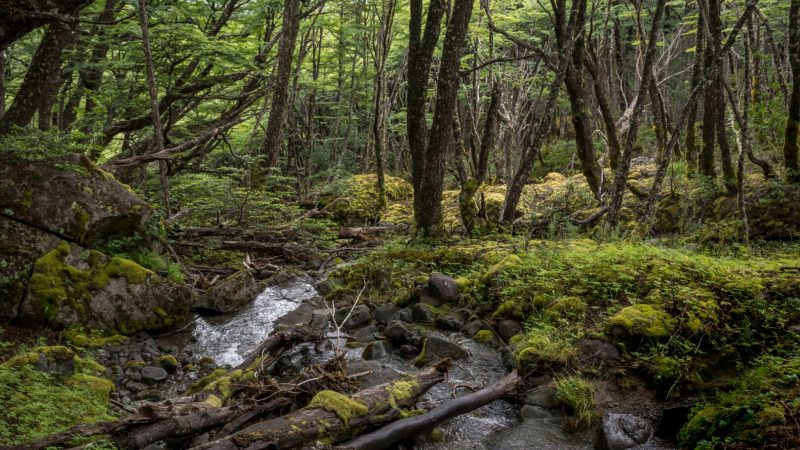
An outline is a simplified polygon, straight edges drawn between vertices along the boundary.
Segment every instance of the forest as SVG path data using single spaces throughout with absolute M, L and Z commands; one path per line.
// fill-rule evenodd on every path
M 800 0 L 0 0 L 0 449 L 358 449 L 436 450 L 800 448 Z

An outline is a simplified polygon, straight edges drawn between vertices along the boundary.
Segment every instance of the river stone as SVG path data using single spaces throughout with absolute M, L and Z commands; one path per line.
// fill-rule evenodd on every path
M 477 319 L 471 321 L 466 325 L 466 329 L 465 331 L 467 335 L 471 337 L 476 335 L 475 334 L 479 331 L 485 327 L 482 321 Z
M 331 317 L 330 312 L 326 309 L 317 309 L 312 312 L 311 328 L 315 330 L 322 330 L 326 328 L 330 322 Z
M 374 341 L 367 345 L 362 353 L 362 358 L 366 360 L 377 360 L 385 358 L 387 356 L 387 352 L 384 345 L 382 341 Z
M 438 307 L 444 304 L 457 301 L 460 297 L 459 287 L 453 278 L 440 273 L 432 273 L 429 277 L 427 286 L 422 290 L 421 301 L 428 303 Z
M 634 447 L 645 443 L 649 441 L 653 435 L 653 427 L 647 420 L 630 414 L 626 414 L 604 413 L 602 423 L 598 430 L 597 439 L 595 443 L 595 447 L 601 450 L 622 450 Z
M 232 313 L 251 303 L 264 289 L 266 282 L 261 280 L 257 280 L 249 270 L 244 269 L 230 275 L 214 284 L 212 287 L 203 293 L 195 307 L 201 310 L 206 310 L 218 313 Z
M 384 331 L 384 335 L 391 340 L 394 344 L 404 344 L 412 340 L 414 333 L 402 322 L 396 320 L 389 323 L 389 324 Z
M 368 325 L 353 332 L 352 335 L 355 340 L 361 343 L 368 343 L 374 341 L 376 338 L 376 334 L 380 333 L 375 325 Z
M 520 410 L 520 416 L 524 419 L 534 420 L 541 419 L 546 419 L 554 416 L 552 413 L 542 407 L 529 405 L 524 405 Z
M 380 324 L 386 325 L 393 319 L 399 308 L 395 304 L 391 303 L 384 303 L 376 308 L 373 315 L 376 322 Z
M 337 309 L 335 313 L 335 317 L 336 323 L 340 325 L 343 330 L 356 328 L 365 324 L 370 321 L 370 313 L 369 309 L 366 305 L 360 304 L 353 307 L 349 306 Z
M 459 345 L 435 336 L 429 336 L 424 342 L 422 350 L 414 364 L 418 367 L 433 364 L 445 358 L 460 359 L 468 357 L 469 353 Z
M 551 409 L 559 408 L 563 402 L 557 398 L 556 389 L 554 385 L 549 385 L 538 388 L 524 397 L 523 402 L 528 405 L 542 407 L 540 408 Z
M 512 320 L 503 320 L 498 324 L 497 328 L 497 332 L 500 337 L 507 342 L 514 336 L 524 331 L 524 327 L 518 321 Z
M 415 322 L 425 323 L 429 323 L 434 321 L 436 315 L 434 311 L 432 310 L 430 305 L 423 303 L 418 303 L 412 306 L 412 317 Z
M 580 342 L 577 346 L 583 359 L 591 360 L 597 362 L 607 362 L 615 360 L 620 357 L 620 352 L 613 344 L 607 341 L 595 339 L 588 339 Z
M 412 322 L 413 320 L 413 314 L 411 308 L 406 307 L 406 308 L 401 309 L 395 314 L 394 319 L 406 322 Z
M 168 373 L 164 369 L 160 367 L 150 366 L 146 366 L 141 369 L 140 373 L 142 378 L 142 381 L 148 384 L 154 384 L 162 382 L 167 379 Z
M 449 331 L 459 331 L 464 325 L 464 318 L 460 315 L 455 313 L 452 313 L 436 318 L 435 323 L 438 328 Z

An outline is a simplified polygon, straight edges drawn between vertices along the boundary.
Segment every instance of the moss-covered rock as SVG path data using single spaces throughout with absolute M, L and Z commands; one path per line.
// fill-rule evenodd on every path
M 320 198 L 320 207 L 325 207 L 340 222 L 350 224 L 362 224 L 366 222 L 378 222 L 386 210 L 386 205 L 380 205 L 377 186 L 377 176 L 373 174 L 360 174 L 341 179 L 329 187 Z M 401 178 L 387 175 L 385 177 L 386 201 L 394 204 L 409 202 L 414 194 L 411 184 Z
M 85 250 L 77 246 L 62 242 L 54 249 L 40 257 L 34 265 L 28 284 L 28 288 L 19 312 L 21 319 L 37 324 L 46 323 L 60 327 L 83 327 L 99 330 L 114 330 L 127 335 L 143 330 L 159 329 L 182 320 L 193 302 L 194 294 L 187 287 L 173 283 L 140 266 L 134 262 L 120 257 L 110 257 L 93 250 Z
M 611 327 L 618 327 L 626 331 L 632 335 L 654 338 L 661 338 L 669 336 L 675 329 L 675 320 L 668 314 L 656 306 L 645 304 L 636 304 L 624 308 L 608 320 Z
M 250 271 L 243 269 L 228 276 L 214 284 L 211 288 L 207 290 L 200 296 L 199 301 L 195 307 L 220 313 L 228 313 L 236 311 L 253 301 L 258 294 L 262 292 L 267 283 L 267 280 L 258 280 Z

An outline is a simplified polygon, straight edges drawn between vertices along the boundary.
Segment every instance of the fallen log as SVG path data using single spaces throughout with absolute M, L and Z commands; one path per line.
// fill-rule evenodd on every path
M 336 448 L 351 450 L 381 450 L 414 436 L 418 436 L 430 431 L 439 424 L 453 417 L 470 412 L 504 396 L 516 390 L 521 379 L 518 374 L 514 371 L 494 384 L 478 391 L 447 402 L 423 414 L 393 422 L 368 434 L 362 435 Z
M 255 449 L 268 448 L 277 450 L 293 448 L 313 443 L 328 444 L 340 442 L 351 438 L 360 432 L 383 425 L 401 417 L 404 409 L 413 408 L 418 398 L 432 387 L 443 380 L 446 372 L 450 365 L 450 360 L 444 360 L 433 367 L 419 373 L 361 391 L 350 397 L 331 391 L 322 391 L 315 396 L 308 406 L 285 416 L 257 423 L 229 436 L 194 448 L 198 450 L 236 450 L 246 448 Z
M 376 239 L 379 236 L 393 229 L 393 227 L 387 226 L 376 226 L 374 227 L 346 227 L 340 229 L 337 235 L 339 239 L 353 239 L 361 241 L 368 241 Z

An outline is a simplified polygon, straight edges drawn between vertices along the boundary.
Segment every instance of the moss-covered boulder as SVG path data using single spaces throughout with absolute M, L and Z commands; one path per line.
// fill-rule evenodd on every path
M 335 219 L 340 222 L 355 225 L 360 225 L 366 222 L 379 222 L 386 211 L 386 205 L 380 204 L 377 186 L 377 176 L 373 174 L 361 174 L 342 179 L 332 184 L 320 198 L 320 207 L 333 214 Z M 401 178 L 386 175 L 385 179 L 386 199 L 388 203 L 410 202 L 413 197 L 413 189 L 410 183 Z
M 45 323 L 58 327 L 80 326 L 102 330 L 115 330 L 123 334 L 131 334 L 141 330 L 159 329 L 183 319 L 194 300 L 194 293 L 187 287 L 173 283 L 130 260 L 119 257 L 109 257 L 100 252 L 61 242 L 57 247 L 38 258 L 33 266 L 26 293 L 19 309 L 19 315 L 22 320 L 37 324 Z
M 153 214 L 152 209 L 144 202 L 135 196 L 129 188 L 115 180 L 112 175 L 102 170 L 82 155 L 70 155 L 46 161 L 8 163 L 0 165 L 0 208 L 5 216 L 85 246 L 91 246 L 111 239 L 130 236 L 139 229 Z
M 201 296 L 196 308 L 219 313 L 228 313 L 233 312 L 243 307 L 253 301 L 258 294 L 262 292 L 268 281 L 257 279 L 253 274 L 246 270 L 240 270 L 215 283 L 212 287 L 204 292 Z

